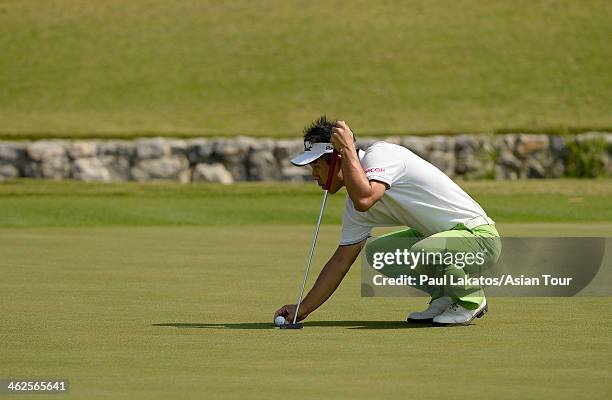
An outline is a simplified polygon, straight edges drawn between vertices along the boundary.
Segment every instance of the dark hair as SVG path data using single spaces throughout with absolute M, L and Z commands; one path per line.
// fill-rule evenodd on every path
M 330 143 L 331 139 L 331 133 L 337 122 L 337 120 L 328 120 L 326 116 L 324 115 L 309 125 L 304 128 L 304 141 L 308 141 L 312 143 Z
M 331 143 L 331 135 L 332 129 L 337 125 L 337 120 L 328 120 L 326 116 L 324 115 L 309 125 L 304 128 L 304 142 L 308 141 L 312 143 Z M 332 158 L 332 154 L 326 154 L 322 156 L 329 163 Z M 353 140 L 356 141 L 355 135 L 353 131 Z
M 337 125 L 337 120 L 328 120 L 325 114 L 309 125 L 304 128 L 304 141 L 308 141 L 312 143 L 331 143 L 331 135 L 332 129 Z M 356 138 L 353 130 L 353 139 L 356 143 Z M 328 158 L 331 159 L 331 155 L 330 154 Z

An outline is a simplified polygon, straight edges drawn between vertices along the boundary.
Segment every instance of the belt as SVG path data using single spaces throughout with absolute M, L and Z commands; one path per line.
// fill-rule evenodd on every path
M 471 229 L 481 225 L 494 225 L 495 223 L 491 218 L 482 216 L 480 216 L 471 219 L 463 223 L 468 229 Z

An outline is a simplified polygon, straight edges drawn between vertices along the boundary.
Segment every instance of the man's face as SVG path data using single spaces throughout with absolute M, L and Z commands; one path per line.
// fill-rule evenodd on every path
M 325 156 L 319 158 L 308 165 L 311 167 L 312 172 L 312 176 L 313 180 L 317 181 L 318 185 L 324 190 L 327 178 L 330 165 Z M 337 192 L 343 185 L 342 173 L 340 167 L 340 162 L 337 162 L 335 168 L 333 180 L 329 193 L 333 194 Z

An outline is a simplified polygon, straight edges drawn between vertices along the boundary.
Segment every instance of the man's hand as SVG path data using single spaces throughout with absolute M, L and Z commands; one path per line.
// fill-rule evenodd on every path
M 282 307 L 276 311 L 274 315 L 274 320 L 278 316 L 283 316 L 288 323 L 293 323 L 293 321 L 297 307 L 297 304 L 289 304 Z M 300 321 L 308 317 L 301 312 L 296 321 Z
M 332 128 L 331 139 L 331 143 L 336 150 L 341 154 L 343 154 L 345 150 L 354 151 L 355 149 L 354 140 L 354 136 L 351 130 L 347 124 L 343 121 L 337 121 L 336 126 Z

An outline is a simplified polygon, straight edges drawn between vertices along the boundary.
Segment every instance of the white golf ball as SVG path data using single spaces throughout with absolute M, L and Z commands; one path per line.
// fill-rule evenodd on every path
M 277 316 L 274 321 L 275 325 L 278 326 L 284 325 L 286 322 L 285 318 L 282 316 Z

